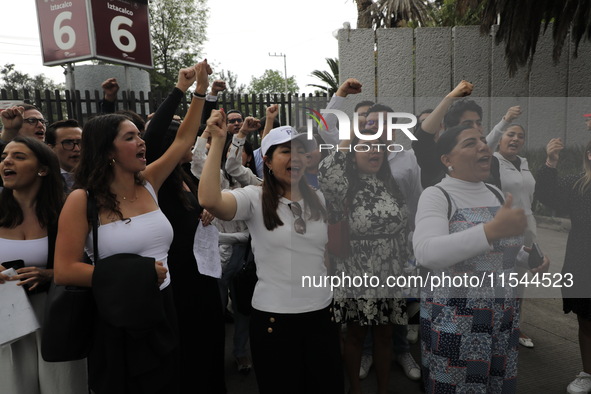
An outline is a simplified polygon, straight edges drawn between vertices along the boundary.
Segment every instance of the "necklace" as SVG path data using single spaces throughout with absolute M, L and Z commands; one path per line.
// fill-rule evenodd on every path
M 138 198 L 137 193 L 134 186 L 134 197 L 129 199 L 122 195 L 121 196 L 123 200 L 128 202 L 131 203 L 136 202 Z

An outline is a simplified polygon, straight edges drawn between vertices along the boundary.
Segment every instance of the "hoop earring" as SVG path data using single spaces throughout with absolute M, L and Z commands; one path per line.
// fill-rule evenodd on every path
M 447 168 L 449 172 L 452 172 L 454 170 L 453 166 L 449 165 Z
M 42 176 L 44 175 L 40 172 L 38 172 L 37 175 L 41 177 Z
M 274 175 L 272 169 L 269 169 L 269 173 L 272 177 Z

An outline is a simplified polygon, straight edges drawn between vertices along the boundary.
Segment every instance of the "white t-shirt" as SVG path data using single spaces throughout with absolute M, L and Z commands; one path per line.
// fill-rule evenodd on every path
M 306 234 L 298 234 L 294 229 L 295 218 L 289 206 L 291 201 L 280 197 L 277 213 L 284 224 L 269 232 L 264 224 L 262 206 L 262 186 L 249 186 L 229 191 L 235 196 L 237 203 L 237 211 L 233 220 L 245 220 L 252 236 L 252 248 L 255 258 L 258 279 L 251 304 L 255 309 L 267 312 L 286 313 L 301 313 L 319 310 L 329 305 L 332 298 L 332 292 L 328 286 L 312 287 L 302 287 L 302 276 L 323 277 L 328 274 L 324 262 L 325 247 L 328 240 L 327 224 L 321 220 L 311 221 L 306 215 L 306 208 L 303 200 L 298 201 L 304 211 L 306 226 Z M 323 205 L 325 203 L 323 195 L 316 191 Z

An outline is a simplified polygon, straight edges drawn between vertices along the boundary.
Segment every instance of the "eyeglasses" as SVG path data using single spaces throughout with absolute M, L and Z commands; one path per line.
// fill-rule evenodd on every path
M 462 126 L 467 126 L 478 127 L 482 126 L 482 121 L 480 120 L 466 120 L 462 122 L 461 123 Z
M 294 224 L 294 228 L 297 234 L 305 234 L 306 230 L 306 224 L 303 218 L 302 217 L 302 212 L 303 214 L 302 208 L 300 204 L 296 202 L 291 202 L 289 206 L 295 219 Z
M 235 119 L 231 119 L 227 120 L 227 123 L 231 123 L 229 124 L 235 123 L 239 123 L 243 122 L 243 119 L 239 118 L 233 118 Z
M 46 120 L 42 118 L 24 118 L 23 120 L 30 125 L 35 125 L 39 122 L 46 126 L 49 122 Z
M 70 139 L 66 139 L 62 141 L 61 142 L 62 148 L 69 151 L 74 150 L 74 149 L 76 145 L 80 148 L 81 146 L 81 139 L 75 139 L 77 140 Z

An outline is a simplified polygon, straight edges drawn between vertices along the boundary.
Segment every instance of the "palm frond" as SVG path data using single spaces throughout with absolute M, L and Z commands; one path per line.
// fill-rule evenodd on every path
M 338 58 L 326 58 L 326 61 L 329 66 L 330 69 L 332 74 L 338 82 L 339 78 L 338 79 L 339 73 L 339 63 Z
M 591 40 L 591 0 L 523 0 L 519 1 L 503 0 L 484 0 L 486 3 L 482 15 L 481 32 L 487 35 L 500 16 L 500 24 L 494 40 L 499 44 L 505 42 L 505 54 L 510 75 L 514 75 L 518 68 L 531 64 L 534 56 L 541 28 L 546 30 L 552 21 L 552 35 L 554 43 L 553 58 L 555 62 L 559 60 L 567 37 L 570 33 L 575 47 L 574 56 L 578 56 L 578 49 L 581 39 Z M 459 9 L 463 10 L 481 2 L 475 0 L 458 0 Z
M 320 90 L 328 92 L 330 95 L 330 89 L 325 85 L 309 84 L 305 85 L 308 86 L 320 89 Z
M 408 21 L 413 20 L 418 22 L 423 25 L 429 17 L 430 4 L 426 1 L 420 0 L 379 0 L 373 4 L 373 14 L 377 17 L 382 19 L 382 22 L 385 27 L 396 27 L 395 23 L 399 21 Z
M 308 84 L 308 86 L 319 88 L 326 91 L 330 94 L 332 94 L 336 92 L 339 86 L 339 78 L 338 80 L 339 73 L 338 58 L 326 58 L 326 61 L 331 71 L 326 71 L 316 70 L 312 71 L 310 75 L 315 77 L 324 83 L 326 85 Z

